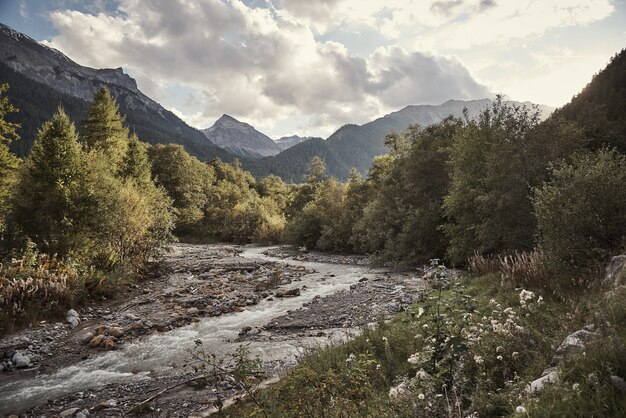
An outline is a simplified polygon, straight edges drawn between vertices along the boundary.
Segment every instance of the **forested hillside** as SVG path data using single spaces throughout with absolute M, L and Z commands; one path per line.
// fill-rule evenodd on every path
M 623 49 L 612 58 L 606 68 L 595 76 L 587 86 L 566 105 L 557 111 L 556 114 L 566 119 L 576 121 L 585 131 L 588 136 L 593 139 L 593 146 L 597 147 L 608 144 L 617 148 L 622 152 L 626 152 L 626 49 Z

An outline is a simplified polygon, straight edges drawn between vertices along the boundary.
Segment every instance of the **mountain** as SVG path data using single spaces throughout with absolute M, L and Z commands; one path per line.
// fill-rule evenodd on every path
M 621 152 L 626 154 L 626 49 L 623 49 L 613 57 L 607 66 L 593 78 L 587 86 L 567 104 L 554 112 L 554 117 L 559 116 L 572 121 L 576 121 L 583 129 L 588 137 L 592 139 L 591 146 L 595 148 L 607 145 L 616 148 Z
M 302 142 L 313 139 L 322 139 L 315 137 L 302 137 L 295 135 L 289 136 L 282 137 L 276 140 L 275 141 L 276 145 L 283 151 L 296 145 Z
M 250 125 L 239 121 L 228 115 L 223 115 L 209 128 L 202 130 L 202 132 L 208 140 L 215 145 L 239 157 L 255 159 L 278 154 L 281 149 L 273 140 Z
M 430 125 L 438 122 L 450 115 L 461 117 L 465 108 L 472 119 L 493 102 L 489 99 L 468 101 L 450 100 L 440 105 L 425 105 L 409 106 L 363 125 L 346 124 L 325 140 L 312 140 L 303 142 L 288 149 L 275 156 L 249 162 L 244 165 L 255 175 L 261 177 L 271 174 L 278 175 L 286 181 L 295 182 L 301 181 L 306 171 L 308 161 L 316 155 L 325 160 L 328 174 L 345 181 L 353 166 L 364 175 L 370 167 L 374 157 L 388 152 L 383 143 L 385 136 L 392 131 L 400 132 L 408 128 L 410 124 Z M 538 106 L 544 119 L 554 110 L 547 106 Z M 518 104 L 531 105 L 531 103 L 510 102 Z
M 227 160 L 232 160 L 234 156 L 209 142 L 200 131 L 189 126 L 175 115 L 141 92 L 138 88 L 135 80 L 123 72 L 122 68 L 112 69 L 95 69 L 79 65 L 57 50 L 45 46 L 5 25 L 0 24 L 0 79 L 10 83 L 11 87 L 7 94 L 10 99 L 21 111 L 8 117 L 8 119 L 23 124 L 20 133 L 22 139 L 11 146 L 14 151 L 23 156 L 27 154 L 35 139 L 36 131 L 42 122 L 48 119 L 61 104 L 76 123 L 80 126 L 85 116 L 88 103 L 100 88 L 107 87 L 116 99 L 130 129 L 136 132 L 141 140 L 151 143 L 174 143 L 183 145 L 188 152 L 205 161 L 218 157 Z

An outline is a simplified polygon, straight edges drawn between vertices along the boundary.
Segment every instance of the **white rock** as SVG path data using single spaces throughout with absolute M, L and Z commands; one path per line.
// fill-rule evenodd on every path
M 199 309 L 195 307 L 192 307 L 188 309 L 187 312 L 189 315 L 197 315 L 199 313 Z
M 76 328 L 80 322 L 79 317 L 69 316 L 67 318 L 67 322 L 73 327 L 71 328 Z
M 24 355 L 20 352 L 16 352 L 12 358 L 13 364 L 14 362 L 15 367 L 20 368 L 25 368 L 30 366 L 31 364 L 29 357 Z
M 70 309 L 66 314 L 67 317 L 74 317 L 79 318 L 79 314 L 74 309 Z
M 532 382 L 525 388 L 528 393 L 536 393 L 542 391 L 547 385 L 552 384 L 558 382 L 559 378 L 557 371 L 553 371 L 537 379 Z
M 553 356 L 552 364 L 558 364 L 565 356 L 575 353 L 581 353 L 584 351 L 586 344 L 595 338 L 597 334 L 584 329 L 581 329 L 567 336 L 556 351 L 554 358 Z

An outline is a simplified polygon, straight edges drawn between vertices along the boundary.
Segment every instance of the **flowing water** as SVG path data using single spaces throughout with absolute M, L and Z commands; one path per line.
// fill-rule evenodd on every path
M 243 326 L 259 327 L 267 324 L 274 318 L 301 307 L 316 296 L 323 297 L 348 288 L 365 276 L 370 278 L 381 272 L 360 266 L 299 261 L 269 257 L 262 253 L 268 248 L 248 247 L 239 255 L 245 258 L 279 262 L 284 264 L 301 265 L 316 272 L 303 276 L 299 286 L 305 285 L 307 289 L 300 296 L 269 301 L 265 300 L 242 311 L 215 317 L 203 318 L 201 322 L 125 344 L 122 349 L 108 352 L 61 369 L 52 374 L 9 383 L 0 387 L 0 413 L 29 408 L 42 403 L 49 399 L 112 383 L 127 383 L 151 378 L 156 375 L 175 372 L 187 355 L 187 351 L 195 346 L 194 341 L 200 339 L 206 351 L 223 356 L 233 352 L 240 344 L 233 342 Z M 251 342 L 250 349 L 253 355 L 258 354 L 263 361 L 280 361 L 291 362 L 303 351 L 303 341 L 294 339 L 283 341 Z M 335 275 L 322 281 L 322 276 L 330 274 Z

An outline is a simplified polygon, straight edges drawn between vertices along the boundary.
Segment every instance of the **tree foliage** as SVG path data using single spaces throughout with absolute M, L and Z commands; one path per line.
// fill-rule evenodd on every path
M 605 261 L 613 255 L 623 252 L 626 248 L 626 157 L 615 150 L 602 149 L 594 153 L 587 152 L 576 155 L 571 162 L 563 162 L 553 166 L 550 180 L 535 190 L 533 203 L 538 218 L 541 246 L 554 268 L 571 271 L 595 265 L 596 261 Z

